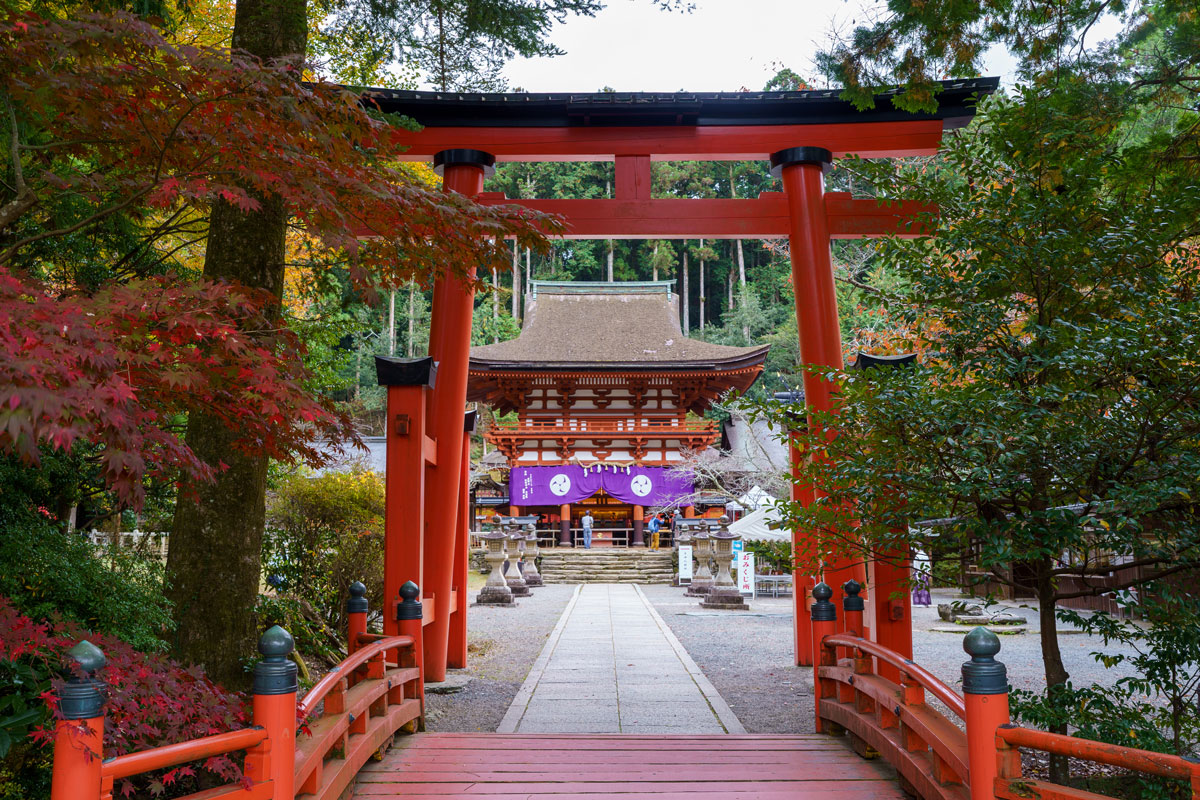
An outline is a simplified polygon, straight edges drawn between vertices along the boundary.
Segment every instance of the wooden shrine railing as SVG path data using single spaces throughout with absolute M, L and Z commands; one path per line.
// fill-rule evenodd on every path
M 560 435 L 629 435 L 650 436 L 656 438 L 670 438 L 700 434 L 718 433 L 715 423 L 706 420 L 656 421 L 617 419 L 610 420 L 578 418 L 568 420 L 516 422 L 512 423 L 497 422 L 490 432 L 496 434 L 513 435 L 530 437 Z
M 964 649 L 972 659 L 962 666 L 963 691 L 961 695 L 908 658 L 857 635 L 863 630 L 863 604 L 857 583 L 849 582 L 844 588 L 845 634 L 835 634 L 836 612 L 830 587 L 822 583 L 812 590 L 813 651 L 819 655 L 814 670 L 817 731 L 849 734 L 855 750 L 865 757 L 881 756 L 896 769 L 909 791 L 926 800 L 1104 800 L 1104 796 L 1043 781 L 1022 778 L 1020 747 L 1121 767 L 1131 771 L 1189 781 L 1192 800 L 1200 800 L 1200 763 L 1176 756 L 1150 752 L 1014 726 L 1010 721 L 1006 667 L 993 657 L 1001 650 L 998 636 L 982 627 L 974 629 L 964 639 Z M 899 682 L 880 676 L 884 664 L 899 673 Z
M 62 719 L 56 724 L 51 800 L 111 800 L 116 780 L 216 756 L 244 752 L 243 782 L 196 792 L 181 800 L 336 800 L 342 796 L 366 761 L 388 746 L 397 731 L 413 732 L 423 727 L 422 610 L 417 586 L 410 581 L 401 588 L 401 600 L 395 607 L 401 635 L 387 637 L 366 633 L 367 602 L 362 584 L 353 584 L 347 608 L 349 618 L 348 657 L 315 684 L 298 704 L 297 666 L 292 660 L 294 640 L 282 627 L 274 626 L 261 636 L 258 648 L 263 657 L 254 670 L 253 727 L 108 758 L 103 757 L 104 702 L 103 685 L 93 674 L 106 663 L 100 650 L 85 640 L 70 651 L 82 671 L 59 690 L 58 703 Z

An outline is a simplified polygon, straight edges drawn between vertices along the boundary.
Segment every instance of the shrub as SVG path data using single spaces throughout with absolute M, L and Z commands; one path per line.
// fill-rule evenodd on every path
M 793 567 L 792 546 L 790 542 L 782 541 L 745 541 L 744 546 L 745 550 L 755 555 L 755 572 L 766 573 L 791 574 Z
M 383 481 L 373 472 L 356 469 L 345 473 L 329 473 L 316 477 L 294 476 L 283 480 L 268 501 L 268 534 L 264 537 L 263 566 L 269 582 L 279 593 L 308 603 L 334 631 L 344 631 L 346 622 L 344 607 L 350 584 L 357 580 L 365 583 L 372 610 L 383 608 L 383 527 L 385 496 Z
M 104 754 L 109 757 L 246 727 L 249 723 L 246 698 L 210 682 L 199 667 L 186 668 L 160 654 L 146 654 L 109 635 L 89 633 L 73 623 L 61 620 L 41 624 L 18 612 L 6 598 L 0 597 L 0 675 L 21 677 L 19 681 L 0 681 L 0 708 L 21 708 L 27 711 L 19 724 L 0 721 L 13 746 L 0 765 L 15 785 L 5 788 L 4 798 L 38 798 L 48 796 L 49 747 L 53 739 L 53 697 L 49 690 L 58 686 L 69 663 L 65 651 L 84 637 L 103 650 L 108 662 L 99 677 L 108 685 L 105 711 Z M 241 779 L 240 755 L 235 759 L 222 756 L 118 782 L 116 796 L 173 797 Z
M 163 593 L 163 567 L 157 562 L 119 548 L 96 548 L 83 535 L 65 533 L 48 522 L 30 520 L 12 524 L 0 537 L 0 596 L 8 597 L 21 612 L 36 620 L 45 620 L 57 615 L 73 620 L 88 630 L 112 635 L 141 650 L 160 651 L 165 650 L 164 634 L 173 628 L 170 606 Z
M 1094 652 L 1093 657 L 1107 668 L 1123 663 L 1133 668 L 1135 674 L 1117 679 L 1112 685 L 1093 685 L 1077 689 L 1070 684 L 1044 695 L 1018 690 L 1013 691 L 1014 716 L 1042 728 L 1068 724 L 1079 737 L 1135 748 L 1190 757 L 1200 753 L 1200 717 L 1195 712 L 1200 703 L 1200 597 L 1183 592 L 1162 581 L 1143 586 L 1141 602 L 1128 593 L 1118 596 L 1118 603 L 1127 611 L 1136 611 L 1143 621 L 1137 624 L 1103 612 L 1084 614 L 1068 609 L 1058 609 L 1057 618 L 1073 627 L 1102 638 L 1106 646 L 1118 645 L 1117 652 Z M 1179 782 L 1139 774 L 1132 782 L 1135 797 L 1151 800 L 1189 796 L 1187 787 Z

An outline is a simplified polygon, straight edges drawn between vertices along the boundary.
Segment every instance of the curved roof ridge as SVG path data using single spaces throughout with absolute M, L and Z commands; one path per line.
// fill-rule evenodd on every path
M 472 369 L 521 369 L 589 367 L 700 368 L 731 368 L 757 366 L 764 361 L 768 346 L 737 347 L 706 342 L 685 336 L 680 326 L 677 295 L 669 291 L 639 292 L 623 290 L 618 282 L 605 291 L 588 291 L 587 285 L 580 285 L 580 291 L 542 291 L 527 302 L 525 323 L 518 338 L 500 343 L 473 347 L 470 352 Z

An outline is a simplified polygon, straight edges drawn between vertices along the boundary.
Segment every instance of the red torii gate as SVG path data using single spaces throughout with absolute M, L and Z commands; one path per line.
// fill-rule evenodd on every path
M 789 239 L 801 354 L 805 364 L 844 368 L 830 246 L 830 239 L 921 235 L 914 216 L 931 209 L 914 203 L 887 204 L 824 191 L 823 175 L 836 157 L 852 154 L 870 158 L 936 154 L 944 131 L 970 122 L 976 97 L 996 90 L 997 78 L 943 82 L 935 114 L 896 111 L 887 95 L 878 96 L 875 110 L 857 111 L 834 91 L 643 94 L 479 94 L 367 90 L 363 98 L 384 111 L 409 116 L 426 127 L 400 136 L 403 160 L 433 162 L 446 187 L 485 204 L 516 204 L 565 218 L 568 238 Z M 427 599 L 424 650 L 426 679 L 443 680 L 446 667 L 466 665 L 466 442 L 463 421 L 474 294 L 466 281 L 442 275 L 434 286 L 429 360 L 413 363 L 381 361 L 380 382 L 389 386 L 385 596 L 393 603 L 402 582 L 418 574 Z M 769 160 L 785 191 L 747 199 L 657 199 L 650 196 L 652 160 Z M 483 192 L 483 180 L 498 161 L 607 161 L 615 161 L 614 199 L 520 200 Z M 907 581 L 908 566 L 881 562 L 874 567 L 874 630 L 881 645 L 911 656 L 911 620 L 907 603 L 880 602 Z M 795 662 L 812 664 L 807 593 L 814 578 L 795 574 Z M 809 410 L 829 411 L 835 385 L 806 373 L 803 386 Z M 863 564 L 831 564 L 823 577 L 837 590 L 850 578 L 866 583 Z M 792 532 L 795 551 L 813 553 L 816 540 L 802 531 Z M 385 634 L 396 634 L 398 624 L 385 613 Z M 793 499 L 811 503 L 813 494 L 796 489 Z

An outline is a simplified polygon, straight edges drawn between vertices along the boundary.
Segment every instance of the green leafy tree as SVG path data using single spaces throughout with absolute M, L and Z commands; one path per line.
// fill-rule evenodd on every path
M 826 500 L 792 515 L 800 526 L 827 531 L 830 546 L 848 553 L 860 546 L 846 513 L 861 517 L 865 547 L 880 556 L 907 547 L 907 522 L 914 518 L 958 516 L 954 532 L 995 580 L 1038 598 L 1044 668 L 1051 703 L 1069 678 L 1060 653 L 1054 608 L 1059 600 L 1107 591 L 1091 581 L 1108 570 L 1103 558 L 1118 558 L 1144 570 L 1125 585 L 1200 567 L 1200 522 L 1192 499 L 1200 489 L 1200 365 L 1195 358 L 1200 311 L 1195 296 L 1198 261 L 1188 242 L 1200 232 L 1200 185 L 1146 179 L 1143 152 L 1113 150 L 1110 121 L 1120 108 L 1119 93 L 1044 94 L 1032 89 L 988 102 L 974 129 L 947 142 L 939 169 L 863 168 L 885 193 L 901 192 L 938 204 L 941 213 L 933 239 L 883 242 L 878 257 L 909 286 L 892 306 L 910 345 L 927 355 L 919 368 L 847 374 L 839 416 L 824 422 L 840 431 L 807 476 L 830 494 Z
M 950 139 L 944 158 L 890 174 L 888 168 L 855 170 L 881 197 L 920 196 L 942 206 L 935 240 L 883 246 L 882 263 L 910 283 L 898 321 L 931 356 L 924 368 L 847 380 L 845 432 L 830 448 L 837 456 L 814 468 L 844 501 L 857 494 L 873 541 L 900 495 L 907 503 L 904 515 L 962 515 L 957 532 L 998 580 L 1033 592 L 1041 604 L 1042 647 L 1049 703 L 1057 703 L 1069 677 L 1061 661 L 1054 616 L 1055 601 L 1098 590 L 1088 584 L 1106 554 L 1115 554 L 1155 576 L 1191 569 L 1197 564 L 1196 466 L 1197 416 L 1195 344 L 1196 233 L 1200 209 L 1194 88 L 1200 77 L 1200 24 L 1190 4 L 1178 2 L 1116 3 L 1068 0 L 1032 5 L 1006 1 L 957 5 L 893 4 L 878 18 L 819 56 L 818 64 L 859 107 L 870 106 L 875 87 L 898 83 L 905 89 L 892 102 L 907 110 L 936 106 L 936 77 L 975 74 L 986 48 L 1000 44 L 1017 57 L 1019 84 L 1007 97 L 994 98 L 966 134 Z M 1108 14 L 1123 15 L 1124 32 L 1109 44 L 1095 42 L 1095 24 Z M 1066 780 L 1067 759 L 1054 757 L 1050 777 Z M 845 483 L 854 471 L 859 491 Z M 1067 588 L 1068 575 L 1084 588 Z M 842 447 L 856 441 L 857 456 Z

